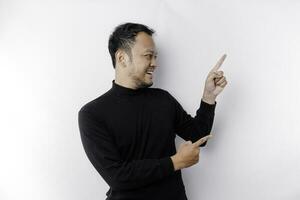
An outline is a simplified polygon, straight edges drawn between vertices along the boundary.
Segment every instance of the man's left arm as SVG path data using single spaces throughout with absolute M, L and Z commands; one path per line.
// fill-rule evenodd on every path
M 172 101 L 174 108 L 174 131 L 176 134 L 182 138 L 187 141 L 190 140 L 194 143 L 195 142 L 201 138 L 207 135 L 209 135 L 212 128 L 214 118 L 216 103 L 212 104 L 205 102 L 201 99 L 201 101 L 200 106 L 196 112 L 196 116 L 194 117 L 193 117 L 185 111 L 185 110 L 177 100 L 170 93 L 169 96 L 172 100 Z M 206 145 L 206 142 L 201 145 L 201 147 Z
M 173 96 L 173 100 L 175 107 L 175 123 L 174 127 L 175 129 L 175 133 L 181 137 L 186 140 L 191 140 L 193 143 L 202 137 L 209 135 L 212 128 L 215 113 L 215 109 L 217 102 L 215 101 L 217 96 L 221 93 L 227 84 L 226 76 L 225 78 L 223 71 L 218 71 L 226 57 L 225 53 L 219 60 L 215 66 L 209 72 L 205 82 L 205 86 L 199 109 L 198 109 L 194 118 L 184 110 L 177 100 Z M 206 146 L 206 142 L 199 146 Z

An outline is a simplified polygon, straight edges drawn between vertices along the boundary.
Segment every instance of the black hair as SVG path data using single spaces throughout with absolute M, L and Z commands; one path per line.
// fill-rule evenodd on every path
M 123 49 L 129 56 L 131 61 L 132 57 L 131 50 L 131 48 L 135 41 L 135 39 L 136 35 L 140 32 L 144 32 L 151 36 L 155 31 L 147 26 L 142 24 L 136 23 L 125 23 L 118 25 L 114 30 L 110 36 L 109 39 L 108 47 L 111 58 L 112 59 L 113 67 L 114 68 L 116 67 L 116 63 L 115 54 L 118 49 Z

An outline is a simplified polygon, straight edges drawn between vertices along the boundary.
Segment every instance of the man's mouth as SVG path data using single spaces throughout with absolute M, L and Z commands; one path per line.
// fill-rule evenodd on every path
M 153 70 L 152 72 L 148 72 L 146 73 L 149 77 L 151 80 L 153 77 L 152 73 L 153 75 Z
M 146 72 L 147 74 L 152 76 L 152 75 L 154 71 L 152 68 L 148 69 Z
M 154 69 L 153 68 L 148 68 L 148 71 L 147 69 L 146 73 L 152 80 Z
M 152 72 L 147 72 L 147 74 L 152 75 L 154 73 Z

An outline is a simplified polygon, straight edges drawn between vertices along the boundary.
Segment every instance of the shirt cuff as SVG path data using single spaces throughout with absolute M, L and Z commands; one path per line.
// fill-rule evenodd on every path
M 161 159 L 160 158 L 160 162 L 162 169 L 162 177 L 168 176 L 169 175 L 175 171 L 172 159 L 170 158 L 172 157 L 166 157 Z
M 216 100 L 214 104 L 209 104 L 205 102 L 201 99 L 200 110 L 203 110 L 205 112 L 210 112 L 214 111 L 217 104 Z

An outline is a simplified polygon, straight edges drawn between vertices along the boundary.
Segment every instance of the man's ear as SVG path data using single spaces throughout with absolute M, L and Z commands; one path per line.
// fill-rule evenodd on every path
M 124 50 L 118 49 L 115 54 L 116 63 L 119 63 L 120 65 L 125 67 L 126 65 L 126 58 L 127 60 L 126 56 L 127 56 Z

